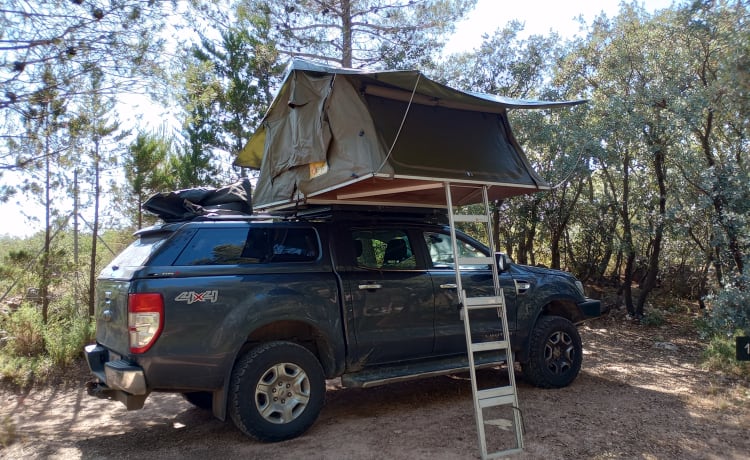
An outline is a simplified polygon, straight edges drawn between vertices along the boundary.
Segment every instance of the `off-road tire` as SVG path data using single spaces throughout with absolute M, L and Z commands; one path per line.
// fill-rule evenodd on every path
M 233 422 L 244 434 L 265 442 L 275 442 L 293 438 L 302 434 L 315 422 L 323 406 L 325 390 L 325 377 L 318 359 L 307 349 L 300 345 L 291 342 L 275 341 L 262 344 L 250 350 L 239 358 L 235 365 L 231 379 L 228 411 Z
M 556 316 L 545 316 L 540 318 L 531 333 L 530 338 L 528 362 L 522 363 L 523 379 L 532 385 L 542 388 L 559 388 L 567 386 L 574 381 L 580 371 L 582 360 L 582 343 L 577 328 L 567 319 Z

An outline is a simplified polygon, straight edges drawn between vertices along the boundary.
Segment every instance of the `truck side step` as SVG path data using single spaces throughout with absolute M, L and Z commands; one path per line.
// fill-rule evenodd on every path
M 469 372 L 469 363 L 466 355 L 436 360 L 417 361 L 398 365 L 390 365 L 370 368 L 354 373 L 345 374 L 341 377 L 342 385 L 346 387 L 357 388 L 367 388 L 385 384 L 464 372 Z M 507 362 L 504 353 L 486 353 L 482 355 L 475 356 L 475 368 L 484 368 L 498 366 Z

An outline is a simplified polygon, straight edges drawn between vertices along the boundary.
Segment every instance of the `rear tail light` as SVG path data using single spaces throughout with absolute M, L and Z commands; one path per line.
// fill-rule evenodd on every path
M 161 294 L 155 293 L 137 293 L 129 295 L 128 302 L 128 313 L 129 347 L 131 353 L 144 353 L 155 343 L 162 331 L 164 322 L 164 302 Z

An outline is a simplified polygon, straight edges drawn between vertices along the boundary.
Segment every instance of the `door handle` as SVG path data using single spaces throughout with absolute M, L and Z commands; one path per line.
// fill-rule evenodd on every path
M 361 290 L 374 290 L 382 288 L 382 284 L 359 284 L 358 287 Z
M 453 283 L 444 283 L 446 284 L 441 284 L 440 287 L 442 289 L 455 289 L 457 288 L 457 284 Z
M 526 281 L 522 281 L 514 280 L 516 291 L 519 294 L 523 294 L 531 288 L 531 283 Z

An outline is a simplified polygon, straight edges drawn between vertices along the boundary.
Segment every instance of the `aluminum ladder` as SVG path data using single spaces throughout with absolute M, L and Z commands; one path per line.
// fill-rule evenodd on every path
M 484 214 L 474 215 L 457 214 L 453 206 L 452 189 L 463 187 L 444 182 L 456 279 L 456 289 L 460 310 L 460 316 L 463 322 L 466 341 L 475 418 L 482 459 L 495 459 L 523 451 L 523 434 L 521 413 L 518 401 L 508 323 L 506 313 L 505 300 L 500 283 L 498 267 L 496 262 L 492 226 L 492 217 L 488 200 L 488 185 L 473 185 L 474 188 L 481 187 Z M 499 353 L 505 352 L 509 383 L 493 387 L 479 389 L 476 373 L 475 352 L 495 351 Z M 490 249 L 490 257 L 482 258 L 461 258 L 456 236 L 456 223 L 467 223 L 482 224 L 486 230 L 488 245 Z M 462 282 L 461 265 L 487 264 L 491 266 L 494 286 L 494 296 L 467 297 Z M 501 340 L 485 342 L 476 342 L 472 341 L 470 313 L 485 309 L 495 309 L 502 325 L 502 335 Z M 496 425 L 498 421 L 503 425 L 510 424 L 515 440 L 515 445 L 499 451 L 488 452 L 487 425 Z M 512 415 L 511 419 L 485 420 L 485 410 L 499 406 L 508 406 Z

